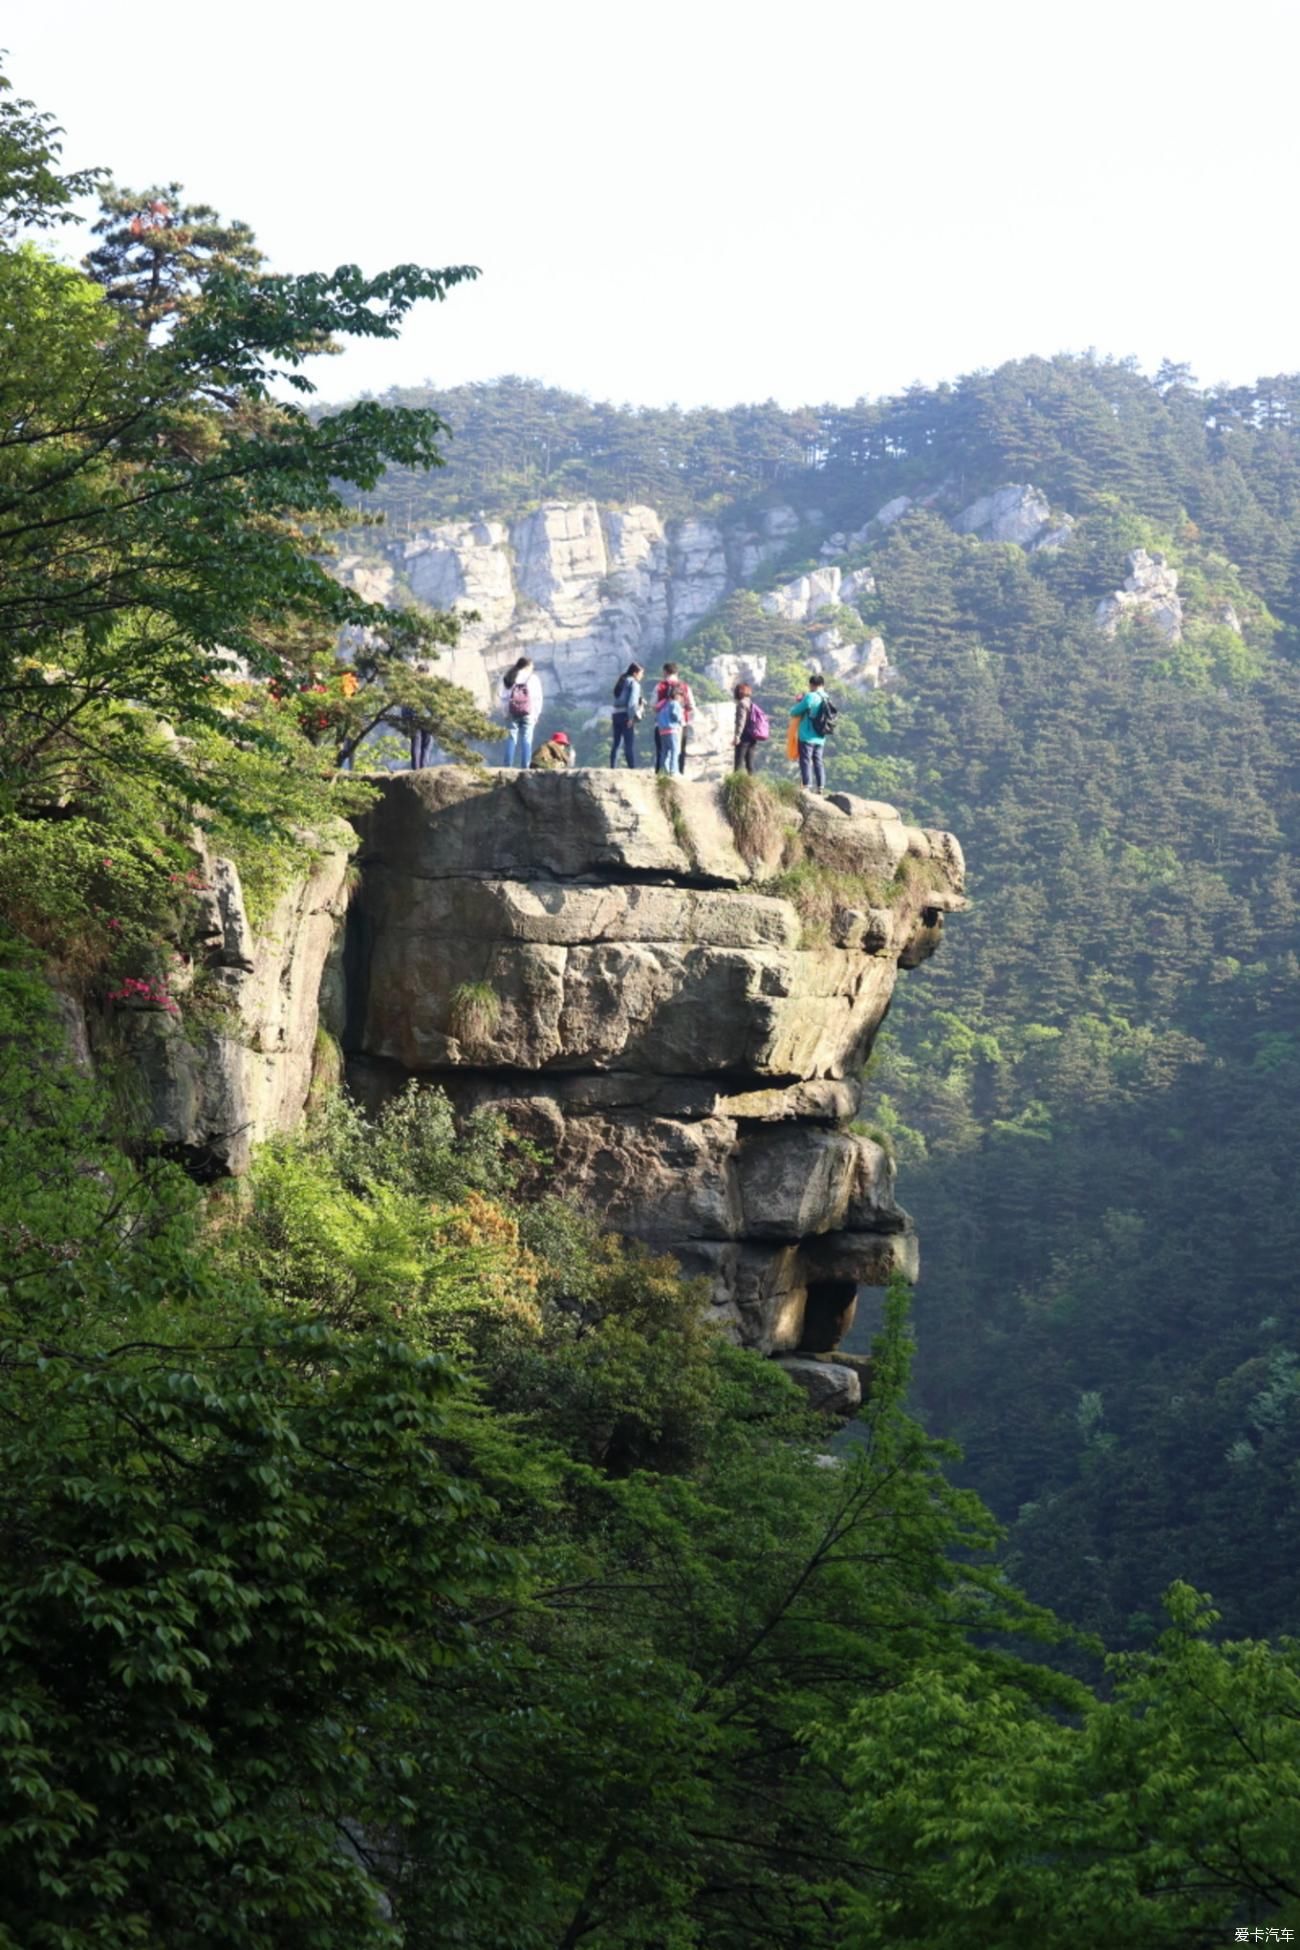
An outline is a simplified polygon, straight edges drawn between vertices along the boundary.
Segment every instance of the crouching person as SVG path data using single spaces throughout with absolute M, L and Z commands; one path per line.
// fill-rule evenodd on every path
M 572 765 L 573 751 L 567 733 L 561 730 L 554 733 L 532 756 L 529 769 L 548 770 L 568 769 Z

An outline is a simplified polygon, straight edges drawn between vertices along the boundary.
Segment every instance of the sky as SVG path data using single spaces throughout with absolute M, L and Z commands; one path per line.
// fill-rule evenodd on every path
M 398 343 L 354 348 L 315 373 L 326 398 L 429 380 L 439 387 L 515 373 L 616 402 L 691 406 L 773 398 L 787 406 L 876 396 L 1026 355 L 1093 349 L 1155 368 L 1164 356 L 1188 362 L 1202 382 L 1240 382 L 1300 367 L 1300 274 L 1295 236 L 1300 10 L 1292 0 L 1247 0 L 1211 9 L 1192 0 L 1093 0 L 1087 5 L 939 0 L 656 1 L 654 8 L 591 0 L 402 5 L 175 0 L 155 10 L 114 0 L 42 0 L 0 24 L 11 82 L 65 127 L 65 165 L 103 164 L 131 187 L 179 179 L 190 196 L 251 223 L 276 270 L 475 263 L 481 280 L 414 314 Z

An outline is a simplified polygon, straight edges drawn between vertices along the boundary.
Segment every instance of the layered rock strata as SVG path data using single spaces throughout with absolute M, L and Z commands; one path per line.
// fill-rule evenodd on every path
M 439 1082 L 462 1108 L 495 1103 L 549 1154 L 546 1182 L 590 1204 L 616 1227 L 708 1276 L 714 1313 L 742 1343 L 766 1352 L 827 1354 L 850 1320 L 856 1287 L 915 1267 L 915 1241 L 884 1150 L 858 1127 L 859 1072 L 891 996 L 897 970 L 934 951 L 945 912 L 963 904 L 961 852 L 952 836 L 908 827 L 891 807 L 845 797 L 801 798 L 741 854 L 718 787 L 624 772 L 487 774 L 442 768 L 382 778 L 380 803 L 360 821 L 360 888 L 348 921 L 346 1046 L 352 1086 L 372 1104 L 413 1077 Z M 854 890 L 813 935 L 775 879 L 793 852 Z

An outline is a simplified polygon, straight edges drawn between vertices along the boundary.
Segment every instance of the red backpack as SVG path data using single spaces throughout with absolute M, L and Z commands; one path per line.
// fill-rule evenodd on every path
M 761 706 L 755 701 L 751 706 L 748 724 L 749 731 L 755 741 L 767 741 L 770 737 L 770 723 Z
M 509 693 L 508 704 L 509 715 L 514 718 L 528 718 L 531 710 L 531 699 L 527 682 L 521 682 L 513 685 Z

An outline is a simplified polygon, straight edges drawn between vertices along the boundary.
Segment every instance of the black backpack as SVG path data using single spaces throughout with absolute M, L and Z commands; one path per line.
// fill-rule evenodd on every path
M 824 739 L 832 734 L 839 714 L 838 708 L 830 698 L 823 693 L 820 702 L 817 714 L 816 729 Z

